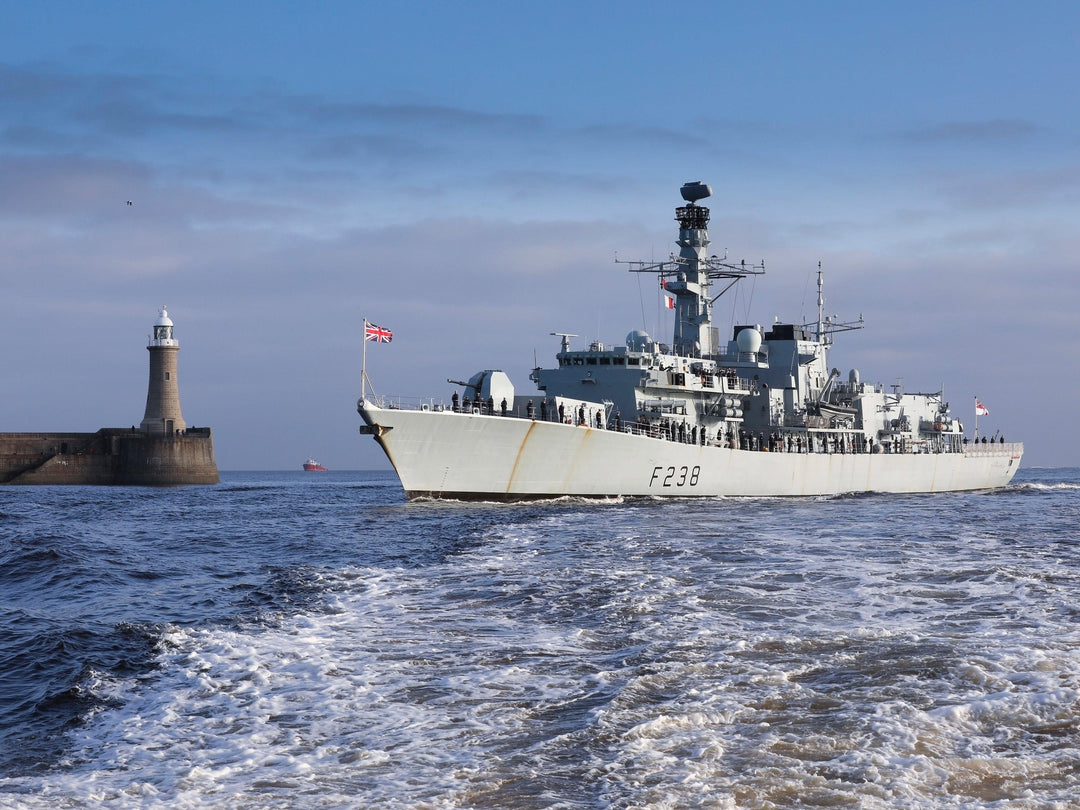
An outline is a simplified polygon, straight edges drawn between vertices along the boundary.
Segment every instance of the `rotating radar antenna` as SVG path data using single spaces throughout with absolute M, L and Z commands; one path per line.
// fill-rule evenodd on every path
M 696 204 L 699 200 L 712 196 L 712 190 L 710 186 L 700 181 L 694 181 L 683 184 L 680 190 L 682 198 L 692 205 Z

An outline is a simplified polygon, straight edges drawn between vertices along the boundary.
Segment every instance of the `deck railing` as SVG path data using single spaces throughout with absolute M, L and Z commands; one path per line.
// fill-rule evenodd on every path
M 758 430 L 747 431 L 748 441 L 743 442 L 737 432 L 734 446 L 738 448 L 793 453 L 866 454 L 865 434 L 857 430 L 788 429 L 764 435 Z M 1023 454 L 1023 442 L 974 442 L 963 444 L 958 441 L 929 444 L 909 441 L 900 446 L 885 446 L 884 453 L 962 453 L 966 455 L 1014 457 Z M 644 437 L 681 443 L 723 447 L 732 447 L 730 435 L 719 441 L 713 436 L 702 441 L 701 434 L 687 429 L 683 435 L 675 424 L 672 428 L 656 423 L 642 425 L 636 422 L 621 422 L 617 426 L 612 422 L 598 428 Z M 530 417 L 521 406 L 516 409 L 508 408 L 504 415 L 498 402 L 491 411 L 486 404 L 470 403 L 467 412 L 460 402 L 457 412 L 462 413 L 560 423 L 556 409 L 549 409 L 545 420 L 538 410 Z M 377 403 L 383 408 L 453 413 L 452 406 L 435 398 L 380 397 Z M 580 424 L 575 416 L 568 420 L 569 424 L 598 429 L 592 420 Z
M 999 456 L 1003 456 L 1014 457 L 1023 454 L 1023 442 L 988 442 L 987 443 L 975 442 L 964 445 L 964 455 Z

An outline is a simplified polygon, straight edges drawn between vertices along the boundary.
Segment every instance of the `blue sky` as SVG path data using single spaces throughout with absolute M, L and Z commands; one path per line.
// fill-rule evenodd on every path
M 718 324 L 811 318 L 817 262 L 825 268 L 827 308 L 844 318 L 866 317 L 866 329 L 838 338 L 831 364 L 907 390 L 944 390 L 956 413 L 969 422 L 976 394 L 992 411 L 980 425 L 1026 443 L 1028 465 L 1080 465 L 1080 443 L 1068 412 L 1080 396 L 1072 337 L 1080 305 L 1080 170 L 1075 58 L 1080 42 L 1080 5 L 1048 2 L 698 4 L 566 3 L 15 3 L 0 1 L 0 376 L 0 430 L 84 430 L 139 423 L 145 400 L 147 334 L 161 304 L 168 304 L 180 343 L 180 395 L 188 423 L 213 425 L 222 469 L 294 469 L 310 454 L 336 470 L 387 466 L 373 441 L 357 435 L 362 316 L 394 329 L 393 344 L 369 347 L 369 374 L 382 395 L 449 397 L 448 379 L 500 367 L 525 391 L 533 361 L 552 362 L 558 330 L 619 344 L 631 328 L 670 333 L 653 290 L 612 258 L 663 258 L 672 250 L 678 187 L 689 179 L 711 183 L 712 243 L 732 258 L 765 259 L 767 274 L 717 306 Z

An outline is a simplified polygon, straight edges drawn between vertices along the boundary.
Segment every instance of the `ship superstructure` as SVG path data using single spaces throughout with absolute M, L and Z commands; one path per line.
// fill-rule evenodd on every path
M 970 443 L 941 393 L 907 393 L 863 382 L 857 369 L 844 374 L 828 366 L 828 351 L 837 332 L 860 328 L 863 321 L 843 322 L 824 315 L 823 277 L 819 266 L 817 322 L 736 325 L 723 345 L 712 319 L 712 304 L 742 279 L 764 273 L 764 264 L 733 263 L 708 253 L 709 209 L 699 203 L 712 194 L 708 185 L 693 181 L 680 189 L 686 204 L 676 208 L 679 252 L 663 263 L 627 262 L 632 272 L 655 274 L 676 319 L 670 346 L 637 329 L 629 333 L 623 346 L 608 347 L 598 342 L 574 350 L 570 333 L 552 333 L 561 339 L 556 366 L 531 371 L 538 392 L 520 395 L 502 370 L 485 370 L 457 383 L 461 389 L 448 404 L 430 401 L 415 411 L 360 399 L 358 411 L 393 463 L 410 497 L 500 498 L 644 495 L 802 495 L 865 491 L 937 491 L 1004 486 L 1019 467 L 1021 443 Z

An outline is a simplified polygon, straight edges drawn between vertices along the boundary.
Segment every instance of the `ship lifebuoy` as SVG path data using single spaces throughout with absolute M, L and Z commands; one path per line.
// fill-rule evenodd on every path
M 935 430 L 940 432 L 944 430 L 944 425 L 941 421 L 937 421 L 934 426 Z

